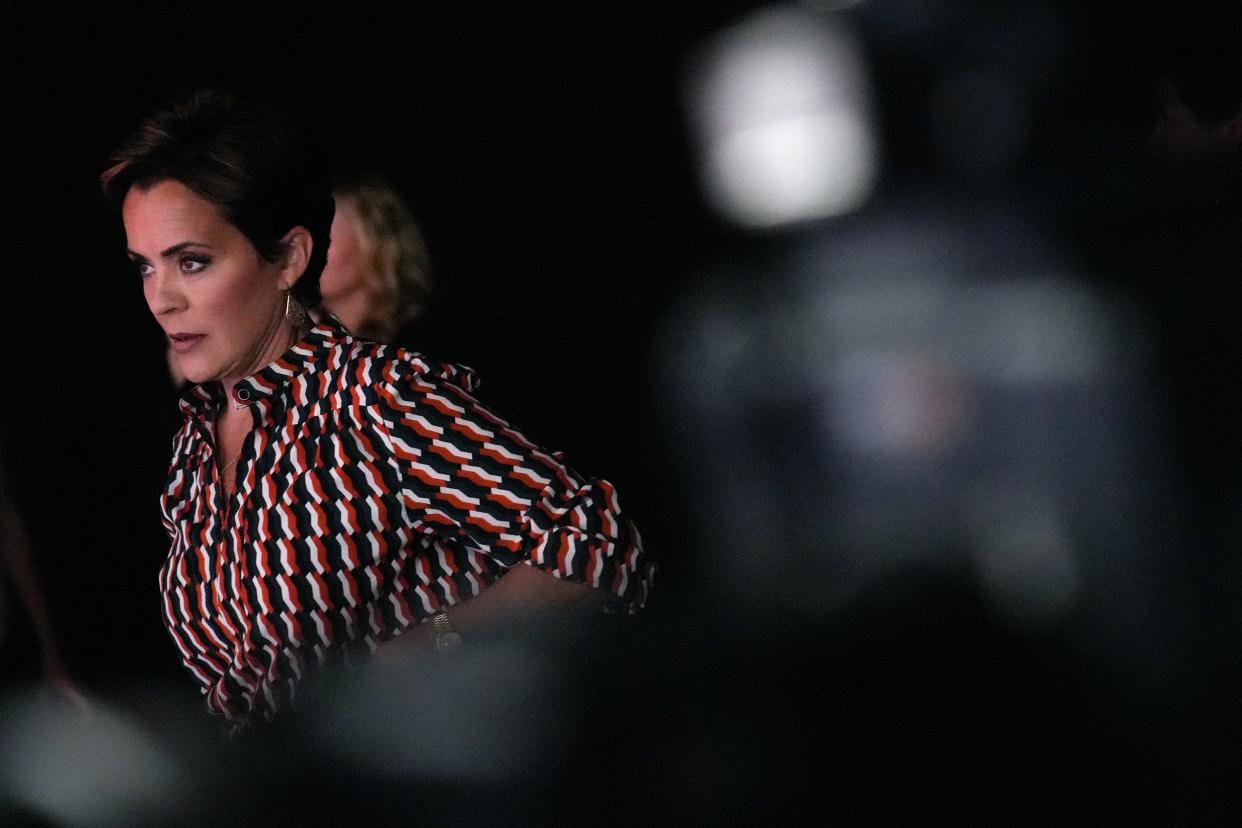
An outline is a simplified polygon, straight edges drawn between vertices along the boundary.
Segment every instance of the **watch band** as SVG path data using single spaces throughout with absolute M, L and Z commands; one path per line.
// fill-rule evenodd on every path
M 431 618 L 435 635 L 435 646 L 437 651 L 442 652 L 458 648 L 462 643 L 462 637 L 453 627 L 445 610 L 440 608 Z

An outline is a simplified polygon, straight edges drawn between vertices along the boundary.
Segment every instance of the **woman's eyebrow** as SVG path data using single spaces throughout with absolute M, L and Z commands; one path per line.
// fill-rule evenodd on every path
M 205 243 L 192 241 L 185 241 L 172 246 L 164 250 L 159 254 L 161 258 L 166 258 L 175 254 L 189 247 L 198 247 L 211 249 L 211 246 Z M 145 257 L 131 249 L 127 249 L 127 255 L 132 259 L 146 261 Z

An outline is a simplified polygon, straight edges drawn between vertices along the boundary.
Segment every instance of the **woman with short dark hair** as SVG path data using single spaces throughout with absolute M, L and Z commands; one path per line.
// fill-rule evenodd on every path
M 610 483 L 578 475 L 474 399 L 471 370 L 351 336 L 331 315 L 314 324 L 305 311 L 316 304 L 333 210 L 329 176 L 313 146 L 286 116 L 222 93 L 204 92 L 149 118 L 116 154 L 102 181 L 112 203 L 120 205 L 130 258 L 138 269 L 148 307 L 171 341 L 180 370 L 194 386 L 180 400 L 185 422 L 177 434 L 161 511 L 172 545 L 160 576 L 165 621 L 186 666 L 201 684 L 210 708 L 240 728 L 283 707 L 306 674 L 336 654 L 366 654 L 401 634 L 407 648 L 450 648 L 504 610 L 592 605 L 634 611 L 644 604 L 651 567 Z
M 292 291 L 303 307 L 315 307 L 320 303 L 319 283 L 326 259 L 334 208 L 330 187 L 330 169 L 320 148 L 310 138 L 310 133 L 279 109 L 252 103 L 220 90 L 202 90 L 147 119 L 112 156 L 113 164 L 100 176 L 108 202 L 119 207 L 133 188 L 144 191 L 159 182 L 175 180 L 215 206 L 225 220 L 243 234 L 265 262 L 272 263 L 285 252 L 285 232 L 300 225 L 313 241 L 304 271 Z

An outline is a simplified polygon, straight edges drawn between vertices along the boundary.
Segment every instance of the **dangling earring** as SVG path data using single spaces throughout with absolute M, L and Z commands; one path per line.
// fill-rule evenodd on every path
M 292 327 L 296 330 L 301 330 L 306 323 L 307 319 L 307 314 L 301 303 L 294 298 L 291 289 L 286 292 L 286 302 L 285 315 Z

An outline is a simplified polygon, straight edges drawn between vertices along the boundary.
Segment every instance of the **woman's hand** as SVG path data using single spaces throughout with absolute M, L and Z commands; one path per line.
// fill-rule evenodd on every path
M 548 613 L 572 613 L 593 610 L 601 611 L 610 598 L 609 594 L 583 584 L 561 580 L 534 566 L 521 564 L 512 567 L 493 584 L 469 600 L 445 609 L 452 625 L 461 635 L 465 646 L 469 646 L 471 632 L 497 625 L 505 620 Z M 405 630 L 402 634 L 380 646 L 374 655 L 376 661 L 382 663 L 398 660 L 409 655 L 435 652 L 435 633 L 431 623 L 427 621 Z

